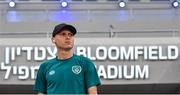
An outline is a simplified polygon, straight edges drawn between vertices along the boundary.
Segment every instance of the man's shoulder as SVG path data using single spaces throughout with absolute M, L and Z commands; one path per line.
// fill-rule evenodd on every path
M 85 65 L 88 65 L 93 64 L 92 60 L 89 59 L 89 58 L 82 55 L 76 55 L 76 59 L 79 61 L 81 61 L 79 62 Z
M 54 58 L 52 59 L 43 61 L 40 66 L 41 69 L 42 67 L 41 71 L 42 70 L 46 71 L 48 69 L 52 66 L 53 66 L 54 62 L 55 64 L 56 59 Z
M 90 59 L 89 58 L 82 55 L 78 55 L 74 54 L 76 58 L 82 61 L 87 61 L 85 60 L 90 61 Z
M 43 61 L 41 65 L 45 65 L 45 66 L 53 64 L 56 62 L 56 58 L 52 58 L 54 59 L 51 59 Z

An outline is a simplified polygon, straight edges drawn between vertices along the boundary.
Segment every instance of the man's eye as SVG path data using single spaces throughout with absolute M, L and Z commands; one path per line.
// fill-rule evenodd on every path
M 71 33 L 67 34 L 70 36 L 73 36 L 73 34 Z
M 67 35 L 65 33 L 61 33 L 62 37 L 63 36 Z

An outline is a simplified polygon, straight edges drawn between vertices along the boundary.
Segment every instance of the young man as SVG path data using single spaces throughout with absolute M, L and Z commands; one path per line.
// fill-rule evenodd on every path
M 57 51 L 57 57 L 51 60 L 46 61 L 42 64 L 41 64 L 37 74 L 37 77 L 35 82 L 34 91 L 40 95 L 41 94 L 97 94 L 97 86 L 100 85 L 100 81 L 98 76 L 94 65 L 91 60 L 85 57 L 73 54 L 74 38 L 74 36 L 77 32 L 74 26 L 63 23 L 63 24 L 56 25 L 52 34 L 52 42 L 56 45 Z

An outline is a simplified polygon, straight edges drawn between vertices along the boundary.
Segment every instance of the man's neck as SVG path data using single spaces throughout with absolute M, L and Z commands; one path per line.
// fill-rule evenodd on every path
M 57 55 L 59 60 L 60 59 L 67 59 L 72 57 L 73 55 L 73 54 L 72 50 L 67 51 L 61 50 L 62 51 L 58 51 Z

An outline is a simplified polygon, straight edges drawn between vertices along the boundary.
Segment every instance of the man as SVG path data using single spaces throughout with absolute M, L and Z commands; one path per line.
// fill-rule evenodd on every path
M 56 46 L 57 50 L 57 54 L 56 58 L 49 60 L 46 61 L 41 64 L 37 74 L 37 77 L 35 82 L 34 91 L 40 95 L 41 94 L 97 94 L 97 86 L 100 85 L 100 81 L 95 68 L 94 64 L 88 58 L 74 54 L 73 53 L 74 40 L 74 36 L 77 32 L 74 26 L 63 23 L 56 26 L 55 26 L 54 30 L 52 34 L 52 41 Z

